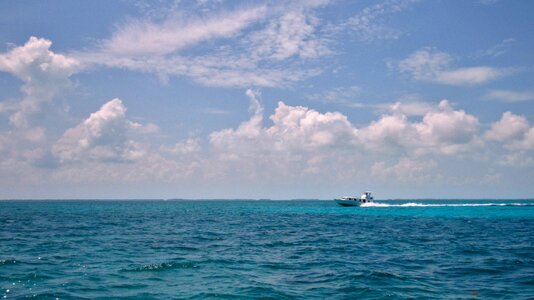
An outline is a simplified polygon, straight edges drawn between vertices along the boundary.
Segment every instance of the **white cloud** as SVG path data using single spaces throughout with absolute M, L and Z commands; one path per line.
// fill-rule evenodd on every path
M 257 98 L 260 96 L 259 92 L 248 89 L 245 94 L 250 98 L 251 104 L 249 109 L 252 113 L 251 118 L 247 121 L 242 123 L 236 130 L 232 129 L 227 129 L 210 134 L 210 142 L 218 148 L 227 148 L 234 150 L 239 150 L 231 148 L 240 147 L 239 141 L 253 140 L 264 134 L 262 129 L 263 113 L 263 109 Z
M 419 182 L 427 180 L 435 175 L 434 174 L 437 164 L 436 162 L 432 160 L 423 160 L 421 161 L 405 157 L 402 157 L 395 165 L 389 165 L 385 162 L 381 161 L 373 164 L 370 169 L 370 172 L 373 177 L 384 179 L 390 179 L 392 178 L 400 182 Z
M 498 141 L 503 142 L 520 138 L 526 133 L 529 128 L 529 123 L 527 119 L 523 116 L 516 115 L 508 111 L 508 112 L 503 113 L 502 118 L 498 121 L 492 124 L 490 129 L 484 135 L 487 140 L 494 141 Z
M 50 49 L 52 42 L 48 40 L 34 37 L 30 37 L 26 44 L 12 49 L 6 53 L 0 54 L 0 68 L 1 70 L 12 74 L 26 83 L 37 84 L 43 83 L 42 81 L 48 81 L 64 83 L 66 78 L 75 72 L 79 66 L 78 62 L 72 58 L 67 57 L 63 55 L 53 53 Z
M 126 108 L 120 99 L 115 98 L 102 106 L 98 111 L 93 113 L 85 120 L 75 127 L 67 130 L 62 137 L 53 147 L 53 153 L 58 157 L 61 162 L 67 162 L 87 160 L 118 162 L 125 162 L 137 160 L 144 155 L 144 150 L 141 144 L 135 141 L 130 137 L 137 132 L 139 133 L 154 132 L 153 125 L 149 125 L 148 131 L 143 125 L 129 121 L 126 117 Z
M 399 111 L 384 115 L 367 125 L 358 127 L 352 124 L 345 115 L 338 112 L 321 112 L 302 106 L 291 106 L 280 101 L 274 112 L 269 118 L 272 123 L 268 124 L 263 118 L 262 110 L 254 108 L 249 120 L 243 122 L 236 128 L 230 128 L 214 132 L 209 137 L 210 151 L 214 156 L 209 158 L 210 176 L 220 178 L 228 175 L 245 180 L 283 178 L 290 181 L 305 178 L 315 178 L 319 174 L 329 174 L 329 180 L 350 180 L 371 174 L 376 178 L 391 179 L 397 182 L 421 182 L 431 180 L 437 176 L 433 171 L 439 166 L 438 162 L 440 158 L 453 159 L 478 155 L 480 149 L 479 123 L 477 118 L 461 110 L 453 109 L 445 99 L 423 115 L 421 121 L 413 121 Z M 257 107 L 258 94 L 248 93 L 253 107 Z M 391 165 L 384 161 L 397 161 Z
M 284 60 L 297 55 L 301 58 L 317 58 L 331 53 L 326 44 L 326 40 L 317 37 L 315 32 L 319 22 L 319 20 L 311 15 L 311 11 L 297 10 L 292 10 L 270 21 L 266 28 L 258 32 L 251 33 L 248 42 L 254 56 L 267 57 L 277 61 Z
M 2 164 L 11 165 L 18 167 L 22 164 L 27 164 L 29 167 L 48 168 L 55 166 L 56 161 L 51 155 L 47 145 L 46 129 L 42 127 L 20 127 L 5 131 L 0 131 L 0 170 Z M 10 173 L 15 173 L 15 169 L 12 169 Z
M 366 148 L 379 153 L 388 153 L 401 151 L 417 145 L 417 133 L 405 115 L 396 114 L 394 115 L 383 115 L 378 120 L 371 122 L 368 126 L 361 129 L 359 137 Z
M 402 31 L 384 24 L 382 20 L 385 16 L 399 12 L 407 8 L 417 1 L 411 0 L 389 0 L 365 8 L 360 12 L 335 28 L 336 32 L 347 28 L 355 32 L 358 38 L 363 41 L 369 41 L 389 39 L 397 39 L 402 35 Z
M 428 47 L 413 53 L 407 58 L 399 62 L 398 66 L 399 72 L 410 74 L 416 80 L 425 81 L 448 85 L 468 86 L 473 85 L 479 85 L 502 77 L 514 72 L 510 69 L 495 68 L 487 66 L 482 66 L 458 68 L 455 69 L 451 67 L 453 59 L 449 54 Z
M 320 22 L 314 17 L 313 8 L 324 5 L 323 0 L 285 5 L 261 5 L 221 12 L 208 11 L 201 13 L 202 18 L 185 17 L 185 13 L 171 13 L 158 22 L 144 19 L 137 19 L 118 26 L 112 37 L 101 43 L 101 47 L 93 50 L 75 53 L 76 57 L 87 64 L 129 69 L 157 74 L 164 82 L 170 76 L 183 76 L 191 78 L 201 84 L 209 86 L 236 87 L 258 86 L 263 87 L 282 87 L 321 73 L 321 69 L 308 63 L 331 53 L 327 45 L 328 40 L 318 29 Z M 201 51 L 192 51 L 196 46 Z
M 300 1 L 289 3 L 275 2 L 217 13 L 212 9 L 204 10 L 197 6 L 193 10 L 176 7 L 169 14 L 148 19 L 134 19 L 119 25 L 110 38 L 101 42 L 99 48 L 76 53 L 76 57 L 87 64 L 129 69 L 156 74 L 165 83 L 169 76 L 184 76 L 190 78 L 203 85 L 223 87 L 288 87 L 294 83 L 321 74 L 326 67 L 325 57 L 334 54 L 330 45 L 338 34 L 349 28 L 354 29 L 359 37 L 367 40 L 397 37 L 398 32 L 379 23 L 384 16 L 402 11 L 416 1 L 408 0 L 390 0 L 364 9 L 348 21 L 335 25 L 323 24 L 316 14 L 317 9 L 326 5 L 330 1 Z M 186 17 L 189 15 L 202 15 L 198 18 Z M 195 48 L 202 46 L 199 52 Z
M 489 141 L 495 141 L 503 143 L 504 148 L 515 151 L 525 151 L 534 150 L 534 127 L 531 127 L 528 121 L 524 116 L 516 115 L 510 112 L 504 112 L 500 120 L 492 124 L 489 130 L 484 135 L 485 139 Z
M 0 169 L 16 167 L 21 177 L 30 177 L 35 181 L 104 184 L 114 183 L 157 182 L 162 184 L 202 186 L 207 183 L 244 186 L 262 183 L 278 186 L 306 183 L 330 184 L 328 182 L 363 182 L 380 180 L 399 183 L 420 183 L 435 180 L 452 172 L 447 163 L 481 155 L 483 149 L 489 151 L 488 163 L 496 167 L 520 167 L 522 162 L 531 162 L 532 158 L 528 151 L 534 148 L 534 128 L 519 126 L 518 134 L 506 138 L 488 139 L 489 133 L 480 134 L 478 119 L 462 110 L 453 108 L 445 99 L 428 111 L 412 119 L 400 109 L 389 111 L 371 123 L 356 127 L 340 112 L 320 112 L 307 107 L 289 105 L 280 101 L 272 114 L 264 118 L 264 110 L 260 103 L 261 94 L 254 90 L 247 90 L 246 94 L 250 99 L 250 118 L 234 128 L 228 128 L 212 132 L 205 141 L 202 137 L 190 137 L 170 145 L 151 146 L 141 142 L 141 134 L 157 132 L 153 125 L 141 125 L 127 119 L 126 108 L 119 99 L 113 99 L 76 126 L 66 131 L 50 151 L 45 147 L 25 147 L 17 157 L 7 157 L 0 161 Z M 0 154 L 9 154 L 14 148 L 2 148 L 9 138 L 0 134 Z M 499 122 L 505 123 L 517 116 L 505 113 Z M 501 156 L 496 142 L 500 143 L 510 152 Z M 480 148 L 481 137 L 493 141 Z M 512 128 L 503 125 L 493 127 Z
M 506 167 L 525 168 L 529 168 L 533 166 L 534 166 L 534 158 L 523 151 L 519 151 L 517 152 L 509 153 L 505 155 L 498 160 L 498 164 Z
M 476 85 L 491 81 L 506 75 L 509 71 L 504 70 L 485 66 L 475 67 L 462 68 L 451 70 L 442 71 L 436 74 L 435 81 L 439 83 L 451 85 Z
M 109 57 L 101 54 L 88 56 L 84 54 L 82 59 L 104 64 L 109 67 L 115 67 L 157 74 L 165 82 L 169 76 L 186 76 L 205 86 L 226 87 L 244 87 L 248 86 L 269 87 L 285 87 L 294 82 L 320 74 L 320 69 L 309 69 L 293 68 L 290 63 L 285 69 L 280 66 L 259 66 L 260 62 L 248 56 L 238 55 L 224 52 L 187 58 L 178 56 L 166 58 L 136 58 L 132 57 L 124 58 Z
M 226 115 L 230 114 L 230 111 L 222 109 L 212 108 L 206 108 L 208 109 L 204 109 L 200 112 L 206 113 L 204 114 L 219 115 Z
M 476 138 L 479 128 L 479 123 L 477 118 L 464 112 L 463 110 L 454 110 L 449 104 L 447 100 L 442 100 L 438 106 L 425 114 L 421 122 L 410 122 L 406 115 L 397 112 L 391 115 L 384 115 L 378 120 L 373 122 L 368 126 L 361 129 L 361 137 L 364 145 L 376 151 L 385 153 L 401 151 L 412 154 L 419 155 L 431 153 L 435 153 L 451 155 L 469 151 L 476 146 Z
M 286 87 L 295 82 L 317 75 L 321 73 L 320 69 L 314 68 L 302 68 L 289 63 L 284 67 L 276 65 L 271 66 L 262 64 L 262 62 L 248 56 L 244 57 L 224 53 L 203 57 L 197 57 L 186 63 L 185 70 L 187 70 L 187 75 L 203 85 L 223 87 L 244 87 L 248 86 L 269 87 Z M 174 73 L 174 70 L 165 70 L 164 72 L 171 71 L 167 74 L 182 74 L 181 69 Z
M 226 129 L 210 134 L 209 141 L 216 158 L 211 168 L 220 172 L 243 172 L 250 176 L 255 176 L 259 174 L 275 174 L 282 175 L 288 178 L 316 172 L 323 167 L 331 169 L 334 165 L 324 166 L 327 161 L 332 162 L 340 160 L 336 156 L 343 152 L 355 150 L 356 136 L 357 131 L 350 123 L 345 116 L 337 112 L 324 114 L 308 108 L 299 106 L 294 107 L 279 102 L 274 114 L 269 117 L 273 124 L 267 127 L 263 126 L 263 111 L 258 102 L 258 94 L 248 90 L 247 94 L 251 99 L 253 113 L 250 119 L 242 123 L 235 129 Z M 345 156 L 349 161 L 354 159 Z M 353 157 L 358 155 L 354 152 Z
M 28 127 L 30 124 L 30 116 L 40 111 L 41 107 L 43 103 L 51 100 L 57 94 L 71 85 L 69 77 L 80 69 L 80 64 L 76 59 L 55 53 L 49 50 L 52 44 L 49 40 L 32 37 L 22 46 L 16 47 L 5 53 L 0 54 L 0 71 L 7 72 L 18 78 L 24 82 L 21 90 L 24 96 L 20 101 L 11 103 L 0 108 L 0 112 L 12 112 L 9 117 L 10 123 L 16 127 Z
M 493 90 L 489 92 L 483 97 L 490 99 L 507 102 L 515 102 L 530 101 L 534 100 L 534 92 L 528 91 L 521 91 L 501 90 Z
M 421 144 L 425 147 L 429 147 L 440 151 L 445 154 L 455 154 L 459 152 L 464 151 L 466 147 L 470 147 L 476 136 L 479 130 L 479 120 L 474 116 L 466 113 L 462 110 L 454 110 L 449 104 L 447 100 L 442 100 L 439 105 L 440 110 L 435 112 L 429 112 L 423 118 L 422 122 L 414 125 L 419 135 Z
M 421 177 L 416 175 L 419 169 L 436 165 L 431 158 L 438 156 L 452 157 L 457 154 L 476 154 L 480 143 L 478 136 L 479 130 L 479 123 L 477 118 L 460 110 L 453 109 L 445 99 L 425 114 L 420 122 L 411 121 L 399 111 L 385 115 L 363 127 L 355 127 L 344 114 L 337 112 L 322 113 L 303 106 L 290 106 L 281 101 L 270 118 L 272 125 L 264 126 L 263 111 L 259 107 L 258 94 L 248 91 L 252 106 L 252 116 L 237 127 L 214 132 L 208 137 L 214 158 L 210 166 L 212 171 L 220 176 L 229 172 L 253 177 L 259 174 L 275 174 L 289 178 L 314 174 L 330 170 L 337 176 L 351 178 L 357 174 L 364 174 L 376 160 L 386 157 L 406 156 L 398 165 L 386 168 L 381 176 L 390 176 L 407 172 L 414 180 Z
M 168 153 L 174 155 L 180 156 L 187 155 L 195 153 L 197 153 L 202 150 L 201 149 L 200 142 L 198 138 L 188 138 L 188 139 L 184 141 L 178 142 L 174 145 L 171 147 L 162 146 L 161 149 L 164 153 Z
M 165 55 L 199 43 L 215 39 L 232 37 L 251 24 L 265 17 L 266 11 L 266 6 L 259 6 L 197 19 L 187 19 L 182 15 L 176 14 L 172 14 L 159 24 L 152 21 L 140 20 L 133 20 L 119 27 L 110 40 L 103 41 L 103 51 L 125 56 L 132 55 Z
M 441 71 L 453 61 L 452 57 L 448 54 L 444 52 L 440 52 L 435 49 L 428 47 L 413 53 L 407 58 L 399 62 L 398 67 L 401 72 L 409 73 L 417 80 L 434 80 Z
M 387 112 L 394 114 L 399 114 L 409 116 L 423 116 L 432 111 L 436 111 L 436 107 L 433 103 L 418 101 L 413 101 L 399 101 L 392 103 L 385 103 L 377 105 L 376 106 L 380 111 Z
M 320 93 L 308 95 L 307 98 L 314 101 L 325 103 L 329 103 L 340 104 L 350 107 L 356 107 L 358 108 L 365 107 L 365 104 L 354 101 L 361 93 L 361 88 L 358 86 L 349 86 L 347 87 L 338 87 L 327 90 Z
M 36 115 L 43 112 L 43 106 L 54 99 L 58 94 L 71 87 L 70 76 L 79 71 L 81 66 L 78 61 L 70 57 L 55 53 L 50 50 L 53 42 L 41 38 L 31 37 L 24 45 L 12 48 L 5 52 L 0 54 L 0 71 L 8 73 L 22 81 L 21 91 L 22 97 L 16 100 L 7 100 L 0 103 L 0 114 L 8 115 L 10 127 L 4 132 L 0 132 L 0 144 L 1 162 L 18 166 L 25 163 L 31 166 L 44 167 L 52 167 L 56 162 L 51 156 L 47 146 L 46 128 L 36 125 Z
M 534 127 L 531 127 L 525 134 L 522 140 L 517 141 L 513 143 L 509 146 L 510 149 L 521 150 L 525 150 L 527 151 L 534 150 Z
M 403 10 L 416 1 L 410 0 L 390 0 L 364 9 L 346 22 L 332 26 L 323 24 L 314 11 L 330 2 L 320 1 L 300 1 L 289 3 L 270 3 L 222 12 L 201 9 L 204 5 L 197 6 L 193 11 L 175 6 L 170 13 L 150 19 L 134 19 L 119 25 L 110 38 L 101 42 L 98 49 L 76 53 L 76 57 L 90 65 L 101 65 L 153 73 L 166 82 L 169 76 L 186 76 L 206 86 L 239 87 L 257 86 L 262 87 L 286 87 L 295 82 L 318 75 L 325 69 L 324 58 L 335 53 L 329 48 L 334 36 L 348 28 L 353 29 L 359 37 L 366 40 L 392 38 L 398 37 L 399 32 L 380 23 L 383 17 Z M 189 48 L 205 45 L 197 54 Z M 198 18 L 185 17 L 189 13 L 203 16 Z
M 504 40 L 498 44 L 491 47 L 483 51 L 478 52 L 479 57 L 480 56 L 486 56 L 497 57 L 502 55 L 506 53 L 513 45 L 516 41 L 514 38 L 509 38 Z
M 300 106 L 289 106 L 282 102 L 279 102 L 274 114 L 270 118 L 274 125 L 266 129 L 267 134 L 272 138 L 276 149 L 285 150 L 299 149 L 305 151 L 319 149 L 329 149 L 334 151 L 337 149 L 350 148 L 356 145 L 356 137 L 357 131 L 348 120 L 346 116 L 338 112 L 328 112 L 323 114 L 309 108 Z

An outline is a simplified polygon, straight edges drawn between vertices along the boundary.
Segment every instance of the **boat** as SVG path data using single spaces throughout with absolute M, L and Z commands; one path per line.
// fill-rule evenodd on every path
M 368 191 L 362 193 L 360 197 L 348 196 L 346 196 L 339 198 L 334 199 L 336 203 L 342 206 L 360 206 L 364 203 L 368 203 L 373 201 L 373 199 L 372 192 Z

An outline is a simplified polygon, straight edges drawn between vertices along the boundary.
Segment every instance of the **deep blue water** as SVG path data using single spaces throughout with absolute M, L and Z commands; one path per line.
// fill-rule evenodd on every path
M 347 299 L 445 298 L 450 299 L 534 299 L 534 201 L 521 200 L 493 201 L 418 201 L 387 201 L 390 206 L 350 208 L 337 206 L 331 201 L 0 201 L 0 298 L 82 299 L 99 298 L 166 299 L 173 298 L 202 299 L 206 298 Z M 500 204 L 489 206 L 460 206 L 473 203 Z M 440 203 L 454 204 L 459 206 L 432 206 Z M 398 206 L 408 202 L 423 204 Z

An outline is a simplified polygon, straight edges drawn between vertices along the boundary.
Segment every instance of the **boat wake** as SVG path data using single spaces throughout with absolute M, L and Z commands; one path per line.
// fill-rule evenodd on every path
M 375 202 L 371 202 L 367 203 L 362 203 L 360 207 L 420 207 L 474 207 L 497 206 L 534 206 L 534 204 L 526 203 L 454 203 L 444 204 L 446 203 L 439 204 L 437 203 L 433 204 L 413 203 L 415 202 L 400 204 L 391 204 Z

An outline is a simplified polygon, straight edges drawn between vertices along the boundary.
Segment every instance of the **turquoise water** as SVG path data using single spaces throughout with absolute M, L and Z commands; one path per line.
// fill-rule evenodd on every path
M 418 200 L 414 201 L 389 201 L 382 205 L 356 208 L 336 206 L 332 201 L 0 201 L 0 298 L 79 299 L 102 298 L 159 299 L 250 298 L 380 299 L 431 298 L 456 299 L 532 299 L 534 295 L 534 201 L 521 200 L 493 201 Z

